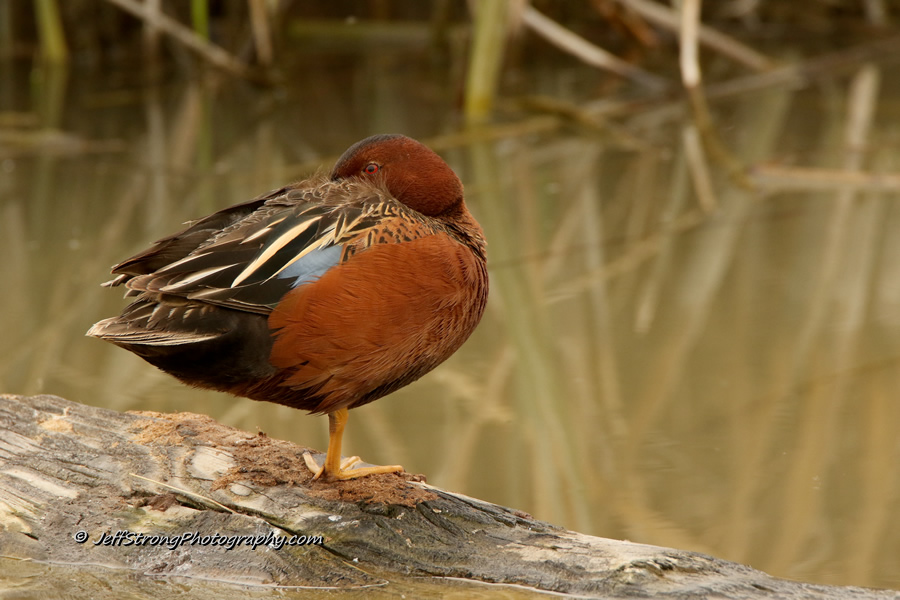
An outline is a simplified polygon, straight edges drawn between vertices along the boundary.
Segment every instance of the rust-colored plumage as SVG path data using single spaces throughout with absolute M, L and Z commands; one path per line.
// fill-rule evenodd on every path
M 113 268 L 112 286 L 124 284 L 135 300 L 120 316 L 100 321 L 87 333 L 124 347 L 188 384 L 329 415 L 331 436 L 325 464 L 321 469 L 308 458 L 309 467 L 324 479 L 342 479 L 401 469 L 397 466 L 350 469 L 357 457 L 340 462 L 340 441 L 348 410 L 377 399 L 421 377 L 451 355 L 466 340 L 482 317 L 488 290 L 483 232 L 466 208 L 460 181 L 446 163 L 425 146 L 405 136 L 383 135 L 360 141 L 345 152 L 329 177 L 320 176 L 285 187 L 203 218 Z

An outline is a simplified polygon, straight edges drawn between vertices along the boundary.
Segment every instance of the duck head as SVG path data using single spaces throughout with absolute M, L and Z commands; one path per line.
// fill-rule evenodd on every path
M 397 134 L 384 134 L 370 137 L 358 142 L 345 151 L 335 165 L 331 175 L 333 182 L 351 178 L 381 180 L 393 196 L 407 206 L 427 216 L 438 217 L 458 211 L 463 205 L 463 187 L 458 177 L 443 159 L 425 145 L 411 138 Z

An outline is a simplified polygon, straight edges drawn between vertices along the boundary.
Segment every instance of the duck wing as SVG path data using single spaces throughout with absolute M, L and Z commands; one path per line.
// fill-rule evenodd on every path
M 356 182 L 327 182 L 314 186 L 300 184 L 275 191 L 249 202 L 225 209 L 192 223 L 184 230 L 157 242 L 149 249 L 115 266 L 112 272 L 118 276 L 107 285 L 124 285 L 130 290 L 126 295 L 174 297 L 260 314 L 269 314 L 285 294 L 300 285 L 316 280 L 332 267 L 345 261 L 356 252 L 373 244 L 407 239 L 414 232 L 421 236 L 424 223 L 407 208 L 377 186 Z

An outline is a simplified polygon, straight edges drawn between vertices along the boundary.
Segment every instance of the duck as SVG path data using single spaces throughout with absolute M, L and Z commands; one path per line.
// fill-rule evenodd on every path
M 484 231 L 468 210 L 460 178 L 441 157 L 425 145 L 402 134 L 378 134 L 348 147 L 329 173 L 321 173 L 203 217 L 113 267 L 108 287 L 123 286 L 132 302 L 119 315 L 96 322 L 86 334 L 122 347 L 188 385 L 328 415 L 330 441 L 321 466 L 307 451 L 303 458 L 314 479 L 329 482 L 403 471 L 402 465 L 362 466 L 360 457 L 342 458 L 342 440 L 349 412 L 414 382 L 446 360 L 469 338 L 485 311 L 489 289 Z

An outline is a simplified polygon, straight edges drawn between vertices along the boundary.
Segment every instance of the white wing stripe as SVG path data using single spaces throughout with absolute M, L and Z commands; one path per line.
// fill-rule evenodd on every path
M 260 267 L 297 236 L 314 224 L 318 224 L 319 219 L 310 219 L 300 223 L 272 241 L 272 243 L 234 279 L 230 287 L 236 287 L 244 280 L 251 275 Z
M 190 276 L 175 282 L 159 288 L 159 291 L 164 292 L 172 292 L 188 286 L 206 277 L 231 267 L 232 265 L 223 265 L 204 269 L 190 275 Z
M 191 254 L 179 260 L 169 264 L 157 270 L 156 273 L 163 273 L 177 267 L 208 255 L 211 253 L 209 252 L 203 252 L 199 254 Z
M 277 225 L 283 221 L 285 217 L 280 218 L 280 219 L 270 222 L 263 227 L 258 231 L 252 234 L 241 240 L 240 244 L 244 244 L 252 241 L 258 238 L 266 235 Z

